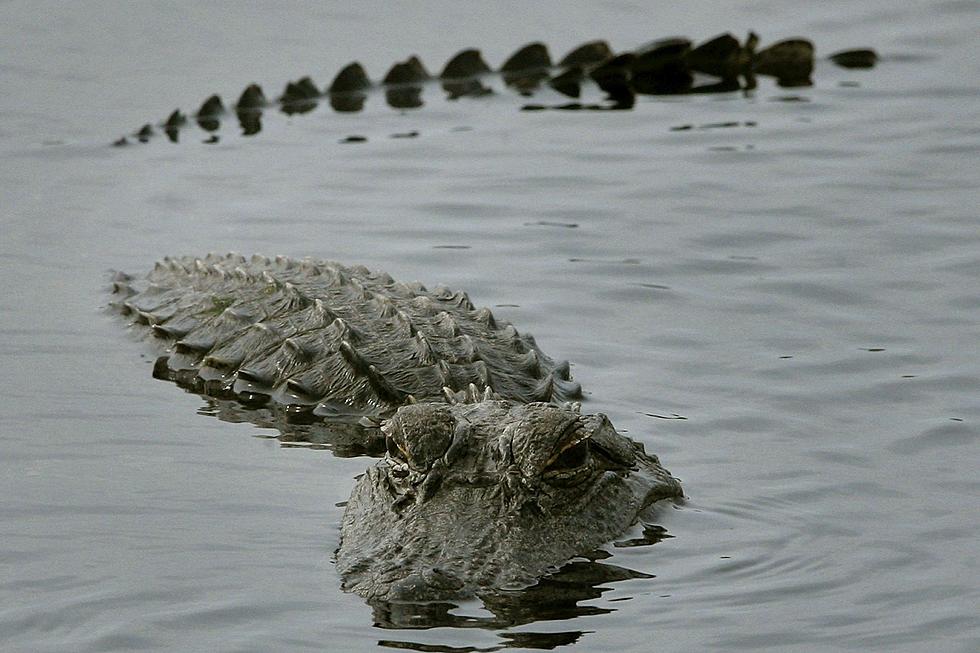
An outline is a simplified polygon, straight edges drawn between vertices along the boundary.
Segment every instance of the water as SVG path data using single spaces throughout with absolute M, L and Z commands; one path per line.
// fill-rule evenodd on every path
M 967 2 L 892 3 L 634 5 L 629 2 L 501 4 L 472 7 L 434 1 L 401 8 L 370 1 L 344 10 L 317 3 L 4 3 L 0 12 L 0 157 L 2 289 L 0 293 L 0 643 L 5 651 L 213 650 L 494 650 L 500 647 L 594 650 L 978 650 L 978 438 L 980 427 L 980 239 L 976 165 L 980 131 L 976 4 Z M 580 579 L 573 567 L 556 590 L 517 605 L 374 609 L 341 590 L 331 559 L 351 482 L 372 460 L 280 444 L 273 430 L 215 419 L 206 401 L 150 378 L 151 355 L 104 312 L 107 269 L 146 270 L 159 256 L 211 250 L 308 255 L 383 268 L 398 278 L 457 286 L 537 338 L 546 353 L 573 361 L 573 373 L 591 394 L 587 404 L 657 453 L 684 484 L 690 500 L 658 519 L 672 537 L 647 547 L 610 547 L 608 563 L 654 577 Z M 230 99 L 253 80 L 273 93 L 304 73 L 324 84 L 340 66 L 357 57 L 374 77 L 414 52 L 434 70 L 461 47 L 478 46 L 495 66 L 525 41 L 545 39 L 555 55 L 596 36 L 622 49 L 677 32 L 698 38 L 753 28 L 770 41 L 805 34 L 823 55 L 847 47 L 875 47 L 885 59 L 872 71 L 847 71 L 820 61 L 813 88 L 780 89 L 765 80 L 751 98 L 734 95 L 641 100 L 633 112 L 519 113 L 513 96 L 439 103 L 401 115 L 372 98 L 365 113 L 270 116 L 257 137 L 110 149 L 118 136 L 218 91 Z M 366 144 L 337 144 L 352 133 L 367 136 Z M 414 130 L 418 138 L 391 140 L 390 134 Z

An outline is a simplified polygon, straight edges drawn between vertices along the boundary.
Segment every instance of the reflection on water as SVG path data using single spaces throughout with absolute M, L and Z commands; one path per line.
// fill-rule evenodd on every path
M 384 440 L 376 426 L 362 424 L 354 420 L 337 419 L 326 421 L 321 417 L 306 413 L 294 413 L 278 407 L 248 407 L 235 400 L 217 399 L 200 395 L 206 404 L 197 412 L 202 415 L 212 416 L 229 423 L 249 423 L 264 429 L 275 429 L 278 433 L 273 437 L 286 447 L 307 447 L 315 449 L 327 449 L 339 457 L 380 456 L 384 455 Z
M 362 111 L 365 105 L 367 98 L 367 94 L 362 92 L 351 92 L 347 93 L 332 93 L 328 96 L 330 105 L 333 110 L 340 113 L 354 113 Z
M 510 648 L 552 649 L 578 642 L 587 633 L 577 630 L 561 632 L 507 631 L 512 628 L 540 621 L 560 621 L 612 613 L 614 608 L 582 604 L 600 597 L 609 590 L 608 584 L 638 578 L 654 578 L 648 574 L 592 560 L 576 560 L 566 564 L 553 574 L 527 589 L 490 594 L 481 596 L 484 608 L 491 616 L 461 615 L 459 605 L 447 602 L 410 603 L 404 602 L 370 602 L 375 626 L 386 629 L 423 630 L 442 627 L 486 629 L 500 631 L 501 645 L 487 648 L 469 648 L 464 650 L 499 650 Z M 447 651 L 459 649 L 399 640 L 382 639 L 379 643 L 386 647 L 425 651 Z M 604 552 L 598 551 L 595 557 L 600 557 Z
M 257 134 L 261 131 L 262 127 L 261 123 L 262 111 L 258 109 L 237 109 L 236 113 L 243 136 L 249 136 Z
M 423 86 L 407 85 L 399 85 L 385 88 L 385 97 L 389 106 L 398 109 L 414 109 L 423 106 L 422 95 Z

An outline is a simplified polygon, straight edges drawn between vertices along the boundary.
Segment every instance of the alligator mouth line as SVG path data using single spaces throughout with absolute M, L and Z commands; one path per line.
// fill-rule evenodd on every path
M 390 439 L 388 439 L 388 454 L 386 460 L 393 476 L 398 479 L 402 479 L 408 476 L 414 471 L 410 465 L 407 452 Z M 391 451 L 394 447 L 395 451 Z
M 382 433 L 385 438 L 386 454 L 386 460 L 393 476 L 399 479 L 403 479 L 411 475 L 413 472 L 418 473 L 423 470 L 416 469 L 412 464 L 410 455 L 406 447 L 401 444 L 391 436 L 389 431 L 384 424 L 381 428 Z

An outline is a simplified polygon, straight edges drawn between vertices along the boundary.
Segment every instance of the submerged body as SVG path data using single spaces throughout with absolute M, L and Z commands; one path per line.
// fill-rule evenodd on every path
M 536 403 L 522 405 L 485 396 L 472 403 L 413 405 L 401 409 L 383 425 L 389 454 L 359 478 L 345 509 L 336 564 L 347 589 L 372 600 L 444 600 L 528 587 L 575 556 L 588 554 L 626 531 L 650 505 L 659 500 L 681 497 L 681 485 L 641 445 L 618 433 L 604 415 L 581 415 L 575 408 Z

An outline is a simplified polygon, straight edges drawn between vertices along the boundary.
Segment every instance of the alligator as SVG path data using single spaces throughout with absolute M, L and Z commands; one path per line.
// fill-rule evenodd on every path
M 383 425 L 388 455 L 358 479 L 345 508 L 336 563 L 345 588 L 373 602 L 440 601 L 498 594 L 528 588 L 575 556 L 586 555 L 623 533 L 658 501 L 682 497 L 681 485 L 641 445 L 618 433 L 605 415 L 582 415 L 577 408 L 541 403 L 522 404 L 494 398 L 489 389 L 481 395 L 473 388 L 466 399 L 449 404 L 426 403 L 402 407 Z
M 555 362 L 540 350 L 532 337 L 495 318 L 487 308 L 476 309 L 465 293 L 397 282 L 385 273 L 318 260 L 211 254 L 202 258 L 165 258 L 143 277 L 114 273 L 110 307 L 132 318 L 133 331 L 164 348 L 154 365 L 153 375 L 207 396 L 239 401 L 249 408 L 265 406 L 330 422 L 367 421 L 384 444 L 385 458 L 359 478 L 346 505 L 336 560 L 345 587 L 377 604 L 393 600 L 431 601 L 497 593 L 529 586 L 575 556 L 586 555 L 624 532 L 658 500 L 681 497 L 681 485 L 639 444 L 618 433 L 605 416 L 581 414 L 581 387 L 570 378 L 568 362 Z
M 568 361 L 555 362 L 540 350 L 532 336 L 495 317 L 488 308 L 476 309 L 465 292 L 397 282 L 385 273 L 324 261 L 211 254 L 203 258 L 164 258 L 143 278 L 115 272 L 112 307 L 133 319 L 134 329 L 163 348 L 153 367 L 153 375 L 207 397 L 240 402 L 250 409 L 265 406 L 298 420 L 321 419 L 334 424 L 365 423 L 364 437 L 378 437 L 376 425 L 402 405 L 464 394 L 470 385 L 491 389 L 501 397 L 525 403 L 535 401 L 565 402 L 582 398 L 581 386 L 571 379 Z
M 774 77 L 782 87 L 810 86 L 814 61 L 814 45 L 803 37 L 783 40 L 757 51 L 759 37 L 751 31 L 743 43 L 727 32 L 695 46 L 691 40 L 679 37 L 657 40 L 629 52 L 615 53 L 605 40 L 585 42 L 554 63 L 546 46 L 538 41 L 521 47 L 494 72 L 477 48 L 464 49 L 450 59 L 437 77 L 430 74 L 416 55 L 394 64 L 379 84 L 372 83 L 361 63 L 353 62 L 343 67 L 323 91 L 309 76 L 289 82 L 280 96 L 271 102 L 258 84 L 248 85 L 229 112 L 219 94 L 208 97 L 192 117 L 199 127 L 212 135 L 204 142 L 216 144 L 222 118 L 233 112 L 245 137 L 261 132 L 263 110 L 277 107 L 288 115 L 311 112 L 324 98 L 335 112 L 361 112 L 371 91 L 381 88 L 388 106 L 402 111 L 423 106 L 422 94 L 427 85 L 437 82 L 449 100 L 495 93 L 490 81 L 493 77 L 522 96 L 531 96 L 545 85 L 574 101 L 555 104 L 524 104 L 522 110 L 621 110 L 633 108 L 637 94 L 654 95 L 726 92 L 755 89 L 757 75 Z M 145 144 L 160 130 L 174 143 L 191 122 L 189 116 L 177 109 L 158 125 L 147 123 L 129 136 L 121 137 L 112 144 L 119 146 L 130 144 L 130 136 Z M 878 58 L 874 50 L 863 48 L 837 52 L 828 59 L 845 68 L 871 68 Z M 586 84 L 592 84 L 605 93 L 605 101 L 586 103 L 578 101 Z M 350 136 L 344 142 L 366 141 L 364 136 Z M 416 136 L 415 131 L 395 136 Z

